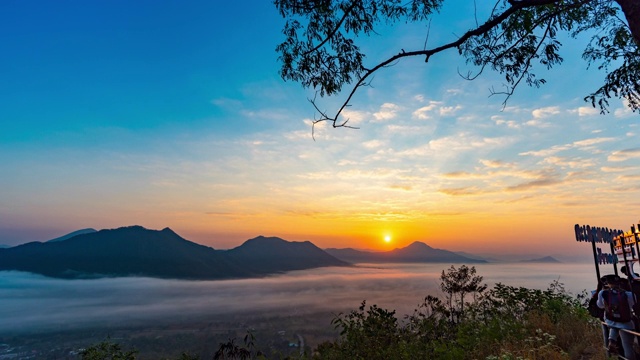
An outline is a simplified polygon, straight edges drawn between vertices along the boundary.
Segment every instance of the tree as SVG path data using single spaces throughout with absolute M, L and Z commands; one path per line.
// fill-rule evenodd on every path
M 261 350 L 256 349 L 255 338 L 251 332 L 247 332 L 244 338 L 245 346 L 240 346 L 235 343 L 235 339 L 231 339 L 225 343 L 220 343 L 218 349 L 215 353 L 213 359 L 216 360 L 241 360 L 264 359 L 264 355 Z
M 431 48 L 425 47 L 406 51 L 399 48 L 397 54 L 375 64 L 364 65 L 365 56 L 356 42 L 358 36 L 373 34 L 381 23 L 422 22 L 429 24 L 429 19 L 441 10 L 444 0 L 274 0 L 279 13 L 287 20 L 283 30 L 286 40 L 276 47 L 282 65 L 280 73 L 283 79 L 299 82 L 305 87 L 312 87 L 321 97 L 338 94 L 346 84 L 352 87 L 339 109 L 332 115 L 319 109 L 315 97 L 311 101 L 319 115 L 314 123 L 328 121 L 335 127 L 349 127 L 349 119 L 341 120 L 340 116 L 360 88 L 369 85 L 373 74 L 405 58 L 419 56 L 428 62 L 431 57 L 446 50 L 455 49 L 475 70 L 462 77 L 473 80 L 489 68 L 504 76 L 505 91 L 492 89 L 491 93 L 504 95 L 504 105 L 521 82 L 537 88 L 547 81 L 536 76 L 534 65 L 549 69 L 562 63 L 563 59 L 559 54 L 561 36 L 568 34 L 572 38 L 593 36 L 581 55 L 589 64 L 607 72 L 603 85 L 584 98 L 603 113 L 608 112 L 609 99 L 613 97 L 625 99 L 633 111 L 640 111 L 640 9 L 640 0 L 497 0 L 488 18 L 453 41 Z
M 470 268 L 465 265 L 461 265 L 457 270 L 453 265 L 446 272 L 443 270 L 440 277 L 441 281 L 441 289 L 446 295 L 446 300 L 450 309 L 451 322 L 457 322 L 464 313 L 465 300 L 466 294 L 473 294 L 475 300 L 475 295 L 483 292 L 487 289 L 487 285 L 482 283 L 483 277 L 476 274 L 475 266 Z
M 135 360 L 138 352 L 136 349 L 124 351 L 119 344 L 107 340 L 91 346 L 81 352 L 82 360 Z

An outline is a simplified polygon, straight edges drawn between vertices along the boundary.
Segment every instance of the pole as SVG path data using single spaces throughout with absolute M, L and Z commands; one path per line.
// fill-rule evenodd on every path
M 595 241 L 591 241 L 593 254 L 594 258 L 595 270 L 596 268 L 597 281 L 599 282 L 601 277 L 600 273 L 598 257 L 597 256 L 597 252 L 596 248 Z

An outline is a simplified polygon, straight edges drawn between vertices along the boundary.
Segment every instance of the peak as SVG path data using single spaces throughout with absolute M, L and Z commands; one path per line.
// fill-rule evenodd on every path
M 132 225 L 130 226 L 125 226 L 117 228 L 109 229 L 104 229 L 107 230 L 149 230 L 139 225 Z
M 416 241 L 407 246 L 407 248 L 431 248 L 430 246 L 424 243 L 419 241 Z
M 247 240 L 247 242 L 257 242 L 255 241 L 264 242 L 272 242 L 270 243 L 277 242 L 287 242 L 287 241 L 278 237 L 268 237 L 261 235 L 251 239 Z
M 174 231 L 168 227 L 165 227 L 165 228 L 161 230 L 161 232 L 166 233 L 172 234 L 176 234 L 175 231 Z

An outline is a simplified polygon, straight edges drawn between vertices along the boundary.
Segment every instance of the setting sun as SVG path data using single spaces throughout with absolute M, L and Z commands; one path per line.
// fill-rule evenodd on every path
M 384 236 L 384 240 L 386 243 L 390 243 L 392 239 L 390 235 L 386 235 Z

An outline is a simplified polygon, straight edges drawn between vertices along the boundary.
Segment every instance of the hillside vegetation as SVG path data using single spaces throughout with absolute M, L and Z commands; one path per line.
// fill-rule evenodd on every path
M 452 266 L 441 274 L 441 287 L 444 297 L 427 296 L 412 314 L 400 317 L 393 311 L 362 303 L 358 309 L 335 317 L 332 322 L 341 333 L 337 339 L 323 343 L 301 355 L 276 354 L 260 347 L 259 340 L 248 334 L 243 341 L 234 339 L 220 345 L 216 353 L 199 356 L 183 354 L 181 360 L 210 359 L 302 359 L 327 360 L 358 359 L 366 360 L 387 359 L 456 359 L 512 360 L 527 359 L 539 360 L 570 359 L 606 359 L 599 325 L 584 309 L 584 294 L 576 296 L 567 293 L 561 283 L 553 282 L 546 291 L 498 284 L 491 288 L 484 284 L 474 268 L 463 265 L 458 268 Z M 84 360 L 113 359 L 133 360 L 138 356 L 134 350 L 122 350 L 117 344 L 107 343 L 96 344 L 86 350 L 83 356 Z

